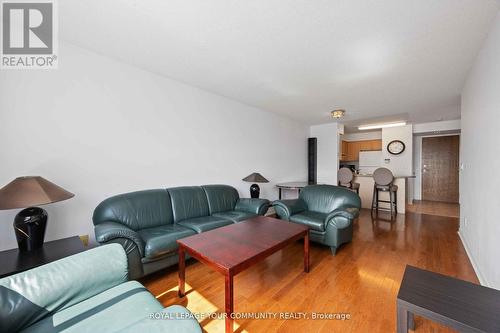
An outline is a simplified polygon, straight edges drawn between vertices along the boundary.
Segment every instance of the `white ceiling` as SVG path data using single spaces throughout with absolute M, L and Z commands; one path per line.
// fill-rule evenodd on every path
M 176 79 L 266 110 L 286 115 L 309 124 L 330 122 L 329 111 L 335 108 L 347 108 L 346 123 L 351 126 L 368 121 L 402 119 L 417 122 L 459 118 L 460 93 L 468 70 L 499 8 L 499 2 L 493 0 L 214 0 L 65 0 L 59 2 L 60 36 L 63 40 L 165 76 Z

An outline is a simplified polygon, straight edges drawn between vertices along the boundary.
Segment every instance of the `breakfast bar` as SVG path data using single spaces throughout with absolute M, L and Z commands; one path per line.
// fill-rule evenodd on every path
M 354 182 L 358 183 L 360 184 L 359 193 L 361 200 L 362 204 L 362 208 L 371 208 L 373 194 L 374 182 L 372 174 L 354 174 Z M 405 207 L 406 203 L 411 201 L 411 196 L 409 193 L 408 179 L 416 177 L 412 175 L 404 176 L 406 175 L 394 175 L 394 185 L 398 185 L 397 197 L 397 201 L 398 213 L 405 214 Z M 379 195 L 384 196 L 384 199 L 388 201 L 388 193 L 382 193 Z M 385 198 L 387 195 L 387 199 Z

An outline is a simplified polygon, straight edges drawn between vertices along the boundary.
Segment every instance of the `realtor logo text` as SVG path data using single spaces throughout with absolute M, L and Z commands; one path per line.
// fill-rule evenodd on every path
M 56 7 L 54 0 L 42 0 L 26 2 L 22 1 L 13 1 L 3 0 L 1 3 L 2 32 L 0 68 L 5 69 L 48 69 L 57 68 L 57 22 L 55 12 Z

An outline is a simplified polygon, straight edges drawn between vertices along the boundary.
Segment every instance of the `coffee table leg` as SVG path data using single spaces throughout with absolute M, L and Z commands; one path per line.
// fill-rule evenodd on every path
M 233 323 L 232 314 L 234 310 L 233 305 L 234 307 L 233 300 L 233 276 L 232 274 L 228 272 L 225 276 L 225 311 L 226 315 L 225 324 L 225 332 L 228 333 L 233 333 Z
M 304 238 L 304 272 L 308 273 L 309 271 L 309 232 L 308 230 Z
M 185 295 L 185 252 L 183 247 L 179 246 L 178 252 L 179 258 L 179 278 L 178 280 L 179 284 L 179 288 L 178 293 L 179 297 L 184 297 Z

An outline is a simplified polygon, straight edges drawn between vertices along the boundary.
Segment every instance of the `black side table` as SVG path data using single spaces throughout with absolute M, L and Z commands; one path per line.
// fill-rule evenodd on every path
M 17 249 L 13 249 L 0 252 L 0 278 L 1 278 L 28 270 L 74 254 L 82 252 L 88 249 L 83 244 L 78 236 L 66 238 L 44 243 L 43 247 L 37 250 L 30 252 L 21 252 Z
M 406 333 L 409 329 L 414 329 L 413 315 L 418 315 L 442 324 L 461 332 L 500 332 L 500 291 L 447 276 L 424 270 L 407 265 L 397 299 L 397 333 Z

